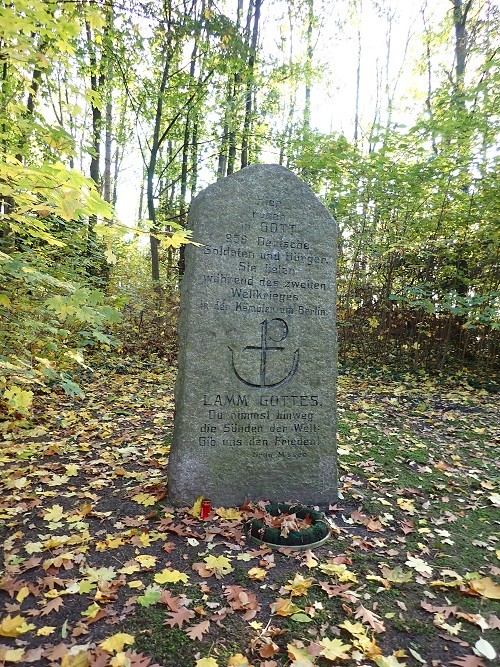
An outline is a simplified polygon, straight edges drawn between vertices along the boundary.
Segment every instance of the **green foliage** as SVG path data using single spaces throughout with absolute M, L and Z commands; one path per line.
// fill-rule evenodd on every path
M 485 81 L 463 92 L 467 103 L 457 110 L 452 91 L 442 89 L 435 94 L 437 114 L 431 119 L 422 117 L 409 129 L 384 133 L 376 140 L 378 148 L 365 156 L 343 138 L 310 134 L 308 146 L 298 146 L 296 166 L 308 175 L 314 188 L 320 191 L 339 223 L 341 234 L 339 253 L 339 311 L 343 360 L 352 355 L 366 359 L 373 354 L 387 361 L 401 361 L 437 368 L 450 364 L 494 365 L 495 350 L 498 345 L 500 284 L 497 269 L 500 234 L 498 226 L 498 198 L 495 192 L 499 163 L 494 147 L 498 131 L 495 121 L 488 118 L 493 90 L 498 92 L 499 74 L 489 82 L 491 96 L 480 98 Z
M 111 300 L 93 286 L 89 277 L 95 268 L 97 244 L 90 233 L 89 221 L 97 217 L 110 219 L 113 214 L 112 207 L 102 200 L 93 182 L 64 164 L 63 160 L 72 150 L 72 139 L 62 128 L 47 121 L 36 110 L 37 94 L 41 84 L 56 60 L 61 64 L 74 50 L 75 41 L 83 25 L 71 11 L 63 17 L 45 2 L 22 2 L 0 8 L 0 22 L 7 31 L 3 33 L 4 63 L 2 74 L 0 125 L 2 134 L 0 175 L 0 410 L 11 416 L 28 416 L 35 386 L 58 383 L 68 394 L 83 394 L 67 374 L 68 369 L 76 363 L 84 364 L 82 349 L 97 344 L 109 347 L 113 342 L 106 330 L 120 318 Z

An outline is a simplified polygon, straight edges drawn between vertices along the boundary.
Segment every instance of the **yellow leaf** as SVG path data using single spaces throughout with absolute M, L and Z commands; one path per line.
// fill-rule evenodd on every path
M 305 578 L 300 574 L 296 572 L 294 579 L 288 581 L 284 588 L 290 591 L 292 596 L 301 596 L 306 595 L 314 580 L 309 578 Z
M 140 580 L 136 580 L 128 582 L 128 587 L 134 589 L 143 589 L 144 587 L 144 585 L 142 581 Z
M 252 667 L 245 656 L 240 653 L 230 656 L 228 663 L 228 667 Z
M 326 574 L 334 576 L 338 578 L 340 582 L 348 582 L 350 581 L 356 583 L 357 579 L 355 574 L 348 570 L 345 564 L 329 563 L 320 564 L 319 569 Z
M 20 604 L 30 593 L 29 589 L 27 586 L 23 586 L 19 591 L 16 597 L 16 599 Z
M 407 512 L 411 514 L 414 514 L 415 510 L 414 502 L 410 499 L 401 498 L 397 498 L 397 503 L 402 510 Z
M 341 640 L 337 639 L 332 640 L 325 638 L 319 642 L 323 649 L 320 654 L 329 660 L 334 661 L 337 659 L 347 659 L 350 657 L 348 651 L 352 648 L 351 644 L 343 644 Z
M 144 506 L 151 506 L 155 504 L 156 502 L 156 497 L 150 494 L 142 493 L 140 493 L 133 496 L 132 499 L 133 500 L 138 503 Z
M 161 572 L 154 575 L 154 581 L 159 584 L 172 583 L 176 583 L 180 581 L 186 583 L 188 580 L 188 575 L 177 570 L 170 570 L 166 568 Z
M 190 508 L 189 513 L 192 516 L 196 518 L 200 518 L 201 509 L 201 505 L 203 500 L 203 496 L 199 496 L 192 507 Z
M 94 603 L 92 603 L 85 611 L 81 612 L 81 615 L 90 618 L 94 618 L 100 610 L 101 608 L 98 604 Z
M 229 520 L 241 520 L 243 517 L 242 513 L 238 510 L 233 508 L 218 508 L 215 513 L 221 517 L 221 518 Z
M 117 256 L 114 253 L 112 248 L 107 248 L 104 253 L 105 256 L 108 263 L 109 264 L 116 264 L 118 260 Z
M 35 628 L 35 625 L 31 624 L 27 624 L 25 619 L 20 615 L 13 617 L 8 615 L 0 622 L 0 636 L 17 638 L 19 636 Z
M 390 582 L 393 583 L 405 583 L 409 582 L 413 580 L 413 576 L 410 571 L 404 572 L 400 566 L 397 566 L 392 570 L 384 566 L 381 568 L 383 576 Z
M 141 543 L 144 547 L 149 546 L 150 546 L 151 542 L 151 537 L 149 533 L 144 532 L 140 535 L 139 539 Z
M 25 652 L 23 648 L 17 649 L 0 649 L 0 661 L 7 663 L 8 662 L 14 663 L 18 663 L 22 661 L 24 657 Z
M 63 656 L 61 660 L 61 667 L 88 667 L 90 663 L 89 655 L 86 649 L 83 649 L 75 655 L 69 653 Z
M 291 643 L 287 645 L 288 657 L 289 659 L 293 660 L 290 667 L 292 667 L 292 665 L 300 667 L 309 667 L 313 665 L 315 661 L 314 657 L 310 655 L 307 649 L 303 645 L 300 641 L 301 646 L 297 646 Z
M 140 571 L 141 567 L 137 564 L 138 565 L 133 565 L 125 567 L 119 570 L 119 573 L 129 575 L 134 573 Z
M 210 657 L 206 657 L 201 659 L 197 660 L 195 667 L 219 667 L 219 666 L 216 660 Z
M 125 645 L 129 645 L 134 643 L 135 639 L 132 635 L 125 633 L 118 633 L 113 635 L 99 644 L 100 647 L 108 653 L 119 652 L 123 651 Z
M 352 635 L 356 637 L 362 636 L 366 635 L 366 628 L 360 622 L 352 623 L 347 620 L 342 623 L 338 626 L 348 631 Z
M 38 629 L 37 632 L 37 636 L 48 636 L 52 634 L 56 629 L 56 627 L 54 626 L 42 626 L 44 627 Z
M 79 468 L 74 464 L 70 464 L 65 466 L 65 474 L 68 476 L 77 476 Z
M 110 663 L 109 662 L 110 667 L 130 667 L 131 663 L 130 659 L 125 652 L 120 652 L 111 658 Z
M 495 583 L 491 578 L 487 577 L 482 577 L 484 578 L 471 580 L 469 583 L 470 587 L 482 596 L 491 599 L 500 599 L 500 586 Z
M 0 306 L 7 308 L 10 308 L 11 304 L 9 297 L 5 294 L 0 294 Z
M 356 636 L 353 641 L 353 646 L 357 649 L 361 651 L 366 657 L 373 659 L 376 657 L 381 655 L 381 650 L 377 644 L 374 638 L 370 638 L 367 636 Z
M 224 556 L 217 556 L 209 555 L 204 559 L 206 564 L 207 569 L 214 571 L 216 575 L 218 574 L 222 576 L 229 573 L 233 571 L 233 569 L 228 558 Z
M 267 573 L 267 571 L 262 568 L 254 567 L 250 569 L 249 569 L 247 574 L 250 579 L 261 581 L 266 577 Z
M 271 612 L 277 615 L 286 617 L 302 611 L 298 606 L 292 603 L 290 599 L 282 598 L 278 598 L 275 602 L 271 604 Z
M 60 521 L 64 515 L 64 511 L 62 506 L 58 505 L 53 505 L 50 509 L 46 510 L 43 517 L 45 521 L 56 522 Z
M 143 568 L 150 568 L 155 566 L 156 562 L 156 557 L 151 555 L 145 554 L 144 555 L 140 555 L 136 556 L 134 560 L 138 562 Z
M 10 409 L 25 415 L 28 415 L 34 395 L 32 391 L 22 389 L 22 388 L 16 385 L 13 385 L 5 390 L 3 395 Z
M 305 553 L 306 560 L 305 561 L 305 565 L 310 569 L 317 567 L 320 564 L 311 550 L 307 550 Z

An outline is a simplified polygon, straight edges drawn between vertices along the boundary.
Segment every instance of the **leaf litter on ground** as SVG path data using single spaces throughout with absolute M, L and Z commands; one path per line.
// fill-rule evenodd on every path
M 174 509 L 167 504 L 167 465 L 173 414 L 173 372 L 154 361 L 130 362 L 118 374 L 111 363 L 95 372 L 84 399 L 76 400 L 54 392 L 39 398 L 37 413 L 32 423 L 5 422 L 0 455 L 0 528 L 5 552 L 0 577 L 0 665 L 25 664 L 83 667 L 97 665 L 220 667 L 232 665 L 268 667 L 341 664 L 390 666 L 409 665 L 484 667 L 498 660 L 500 546 L 498 540 L 498 397 L 467 386 L 443 386 L 429 380 L 377 381 L 360 376 L 342 376 L 339 385 L 339 461 L 342 497 L 326 511 L 338 529 L 332 540 L 313 552 L 270 551 L 247 540 L 243 523 L 249 508 L 215 508 L 206 522 L 195 511 Z

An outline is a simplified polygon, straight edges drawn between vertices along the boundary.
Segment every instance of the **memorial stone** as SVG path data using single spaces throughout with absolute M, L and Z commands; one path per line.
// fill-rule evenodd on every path
M 290 171 L 278 165 L 252 165 L 208 187 L 193 200 L 188 220 L 194 239 L 203 246 L 186 248 L 186 271 L 181 284 L 181 307 L 179 323 L 179 367 L 175 393 L 176 413 L 169 468 L 169 497 L 175 505 L 190 505 L 200 496 L 211 499 L 213 506 L 239 506 L 246 500 L 296 501 L 309 505 L 323 505 L 336 499 L 336 404 L 337 348 L 335 323 L 337 230 L 335 222 L 307 185 Z

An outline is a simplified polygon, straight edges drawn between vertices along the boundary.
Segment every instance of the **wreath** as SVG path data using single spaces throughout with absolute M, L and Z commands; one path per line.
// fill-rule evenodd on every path
M 250 520 L 247 525 L 247 534 L 256 541 L 278 547 L 306 547 L 317 546 L 327 540 L 330 534 L 330 526 L 324 514 L 299 504 L 270 503 L 264 506 L 264 511 L 259 512 L 257 517 Z

